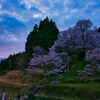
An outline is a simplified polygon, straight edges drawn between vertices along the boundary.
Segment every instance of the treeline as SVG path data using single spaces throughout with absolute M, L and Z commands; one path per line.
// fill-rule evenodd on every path
M 22 52 L 15 54 L 11 55 L 7 58 L 1 61 L 0 64 L 0 74 L 4 74 L 9 71 L 17 69 L 18 70 L 24 70 L 26 68 L 28 59 L 28 55 L 24 52 Z

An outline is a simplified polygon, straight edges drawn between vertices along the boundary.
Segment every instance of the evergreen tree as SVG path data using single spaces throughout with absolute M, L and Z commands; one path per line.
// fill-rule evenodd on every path
M 32 54 L 33 48 L 34 46 L 38 45 L 39 40 L 38 42 L 39 38 L 38 35 L 39 37 L 38 32 L 38 25 L 36 23 L 35 25 L 32 32 L 31 31 L 27 38 L 26 47 L 25 45 L 26 52 L 30 54 L 31 52 Z
M 26 45 L 25 44 L 26 53 L 28 53 L 30 55 L 34 52 L 33 49 L 35 46 L 39 46 L 43 48 L 47 51 L 48 51 L 50 47 L 54 44 L 54 42 L 57 38 L 57 36 L 59 32 L 59 31 L 55 23 L 51 20 L 49 21 L 48 17 L 47 16 L 44 20 L 40 21 L 39 28 L 38 25 L 35 25 L 33 31 L 28 35 Z

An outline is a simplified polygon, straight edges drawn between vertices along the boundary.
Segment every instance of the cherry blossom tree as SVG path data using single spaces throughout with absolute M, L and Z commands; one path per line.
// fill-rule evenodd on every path
M 29 66 L 34 66 L 32 67 L 38 66 L 42 66 L 48 63 L 52 63 L 57 67 L 61 67 L 61 65 L 66 66 L 66 61 L 65 60 L 67 56 L 67 53 L 63 52 L 61 53 L 51 52 L 47 55 L 43 55 L 33 56 L 29 64 Z
M 57 47 L 61 47 L 62 49 L 65 48 L 70 48 L 72 50 L 78 49 L 78 48 L 82 49 L 82 48 L 87 50 L 92 49 L 96 47 L 100 47 L 100 34 L 98 34 L 98 32 L 94 30 L 90 30 L 90 27 L 92 24 L 93 23 L 87 20 L 81 20 L 83 21 L 78 21 L 74 27 L 73 28 L 69 28 L 68 30 L 61 32 L 58 34 L 58 38 L 55 42 L 54 45 L 50 48 L 51 52 L 53 49 L 55 52 Z M 84 33 L 80 30 L 81 29 L 77 27 L 80 27 L 78 26 L 83 27 L 84 31 Z
M 96 48 L 92 50 L 88 50 L 86 53 L 86 57 L 84 58 L 88 61 L 100 61 L 100 48 Z
M 51 61 L 52 57 L 51 55 L 45 55 L 41 56 L 43 55 L 39 55 L 37 56 L 33 56 L 29 64 L 29 65 L 34 67 L 37 66 L 42 66 L 47 63 Z
M 92 23 L 90 20 L 80 20 L 76 23 L 75 28 L 77 28 L 79 30 L 83 31 L 82 32 L 83 34 L 86 30 L 90 29 L 93 24 Z

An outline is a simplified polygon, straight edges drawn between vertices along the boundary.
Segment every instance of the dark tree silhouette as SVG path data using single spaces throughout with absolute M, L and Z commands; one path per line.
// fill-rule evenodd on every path
M 32 32 L 31 31 L 27 38 L 27 41 L 25 47 L 26 53 L 28 53 L 30 55 L 34 52 L 33 49 L 35 46 L 39 46 L 43 48 L 47 51 L 48 51 L 50 47 L 54 44 L 54 42 L 57 38 L 57 36 L 59 32 L 59 31 L 55 23 L 55 21 L 54 23 L 51 19 L 50 22 L 47 16 L 44 20 L 40 21 L 39 28 L 38 25 L 35 25 Z

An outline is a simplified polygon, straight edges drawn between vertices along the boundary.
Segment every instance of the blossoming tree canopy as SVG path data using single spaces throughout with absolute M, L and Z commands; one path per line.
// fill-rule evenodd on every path
M 100 48 L 96 48 L 92 50 L 88 50 L 86 53 L 86 57 L 84 58 L 88 61 L 100 61 Z
M 58 39 L 56 40 L 54 44 L 50 49 L 52 52 L 52 50 L 56 50 L 57 47 L 61 48 L 59 49 L 67 47 L 68 48 L 72 48 L 73 46 L 73 49 L 78 48 L 85 48 L 86 50 L 95 48 L 96 47 L 100 47 L 100 34 L 98 34 L 98 32 L 92 29 L 91 30 L 92 22 L 88 20 L 81 20 L 77 22 L 73 28 L 69 28 L 68 30 L 60 32 L 58 35 Z
M 90 20 L 80 20 L 76 23 L 75 28 L 76 28 L 80 30 L 84 33 L 86 30 L 90 29 L 93 24 L 92 23 Z

